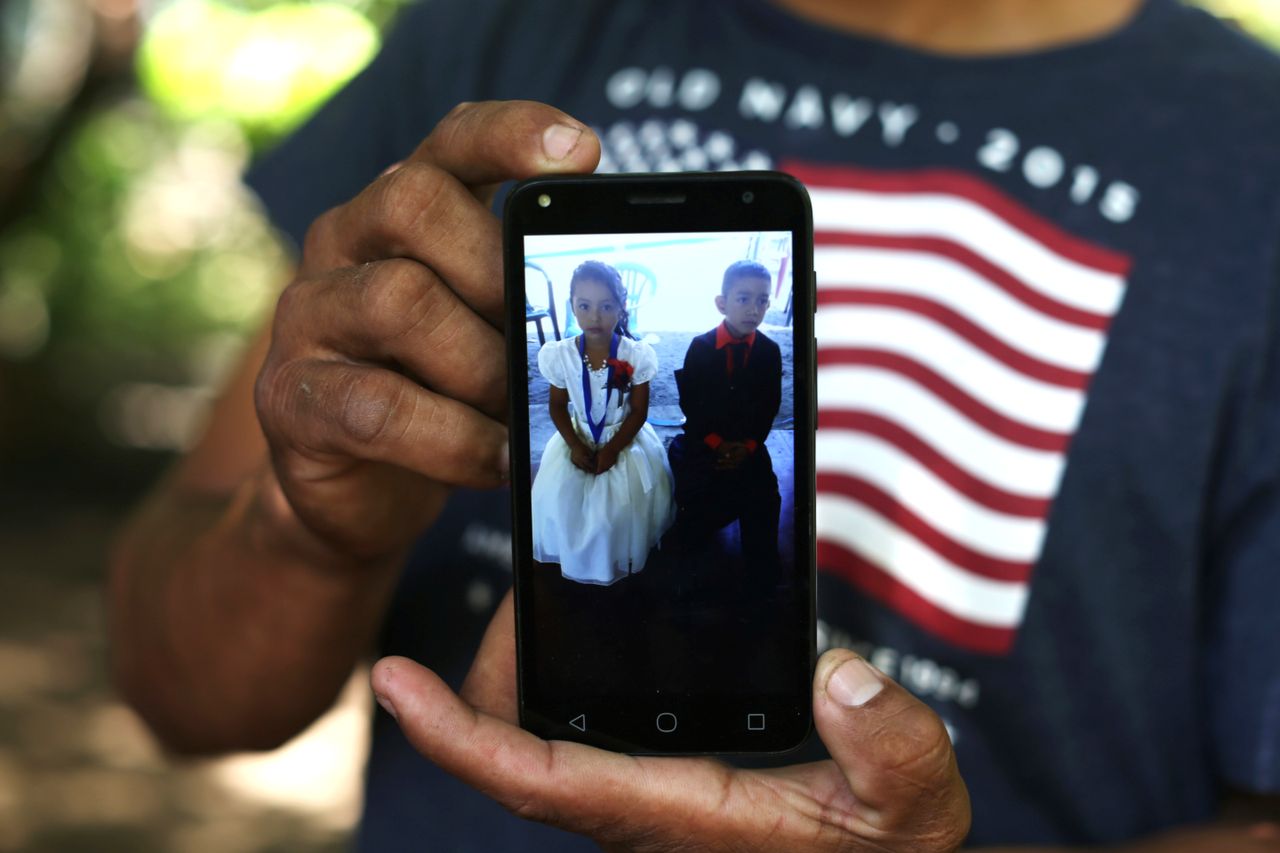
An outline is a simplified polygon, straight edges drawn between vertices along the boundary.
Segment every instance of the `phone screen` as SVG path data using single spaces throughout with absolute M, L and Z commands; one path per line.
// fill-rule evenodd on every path
M 706 187 L 695 180 L 679 202 L 643 202 L 616 179 L 569 186 L 543 182 L 533 189 L 532 219 L 513 229 L 508 207 L 508 277 L 517 255 L 516 289 L 524 305 L 512 315 L 513 481 L 522 718 L 526 726 L 545 736 L 583 741 L 625 751 L 662 753 L 777 751 L 797 744 L 808 731 L 812 643 L 812 309 L 807 220 L 756 207 L 756 194 L 795 192 L 789 181 L 741 192 L 724 178 L 714 182 L 717 198 L 731 188 L 742 219 L 689 202 Z

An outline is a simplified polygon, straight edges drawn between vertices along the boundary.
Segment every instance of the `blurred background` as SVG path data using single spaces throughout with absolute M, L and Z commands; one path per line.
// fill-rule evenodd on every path
M 314 851 L 343 849 L 358 810 L 358 790 L 370 704 L 362 673 L 355 676 L 335 710 L 275 754 L 173 764 L 165 760 L 132 714 L 114 698 L 105 678 L 101 583 L 106 545 L 125 511 L 196 434 L 212 395 L 272 303 L 288 255 L 237 180 L 253 155 L 286 134 L 366 63 L 406 0 L 3 0 L 0 4 L 0 486 L 0 851 Z M 1196 0 L 1279 47 L 1280 0 Z

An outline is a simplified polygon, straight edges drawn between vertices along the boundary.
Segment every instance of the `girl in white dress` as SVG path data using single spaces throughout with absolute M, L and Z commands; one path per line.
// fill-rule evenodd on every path
M 564 578 L 604 586 L 642 570 L 649 552 L 670 525 L 673 517 L 672 478 L 662 442 L 647 421 L 650 381 L 657 373 L 657 357 L 651 347 L 629 335 L 625 290 L 614 267 L 598 261 L 586 261 L 575 270 L 570 283 L 571 308 L 583 334 L 543 345 L 538 356 L 538 368 L 550 385 L 550 417 L 557 430 L 548 441 L 531 491 L 534 559 L 559 564 Z

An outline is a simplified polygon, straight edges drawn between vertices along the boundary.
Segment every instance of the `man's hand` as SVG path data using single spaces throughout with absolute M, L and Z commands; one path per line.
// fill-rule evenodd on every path
M 591 836 L 608 849 L 658 851 L 692 850 L 749 851 L 951 851 L 958 848 L 969 830 L 969 802 L 944 725 L 930 709 L 851 652 L 833 649 L 820 659 L 812 690 L 816 727 L 834 760 L 767 771 L 738 770 L 711 759 L 631 757 L 568 742 L 544 741 L 517 727 L 513 609 L 509 594 L 492 622 L 459 698 L 433 673 L 405 658 L 385 658 L 375 666 L 371 682 L 379 701 L 395 718 L 415 748 L 431 761 L 500 802 L 516 815 Z
M 113 553 L 110 592 L 113 673 L 118 686 L 171 749 L 203 753 L 274 746 L 288 740 L 328 706 L 381 627 L 403 563 L 397 557 L 443 503 L 447 484 L 495 484 L 502 479 L 506 456 L 503 341 L 497 329 L 503 300 L 500 228 L 487 206 L 493 182 L 543 173 L 591 171 L 599 155 L 598 141 L 584 126 L 549 106 L 514 102 L 465 105 L 451 112 L 400 167 L 376 180 L 351 201 L 321 216 L 310 230 L 297 275 L 280 300 L 270 342 L 257 343 L 220 397 L 205 435 L 128 524 Z
M 599 158 L 599 145 L 591 131 L 556 109 L 529 102 L 464 104 L 453 110 L 407 160 L 375 181 L 351 201 L 320 216 L 308 232 L 298 275 L 281 296 L 275 317 L 271 349 L 256 386 L 255 399 L 280 490 L 301 523 L 325 545 L 351 557 L 371 558 L 392 555 L 412 541 L 440 510 L 448 485 L 496 486 L 506 479 L 505 364 L 502 333 L 503 281 L 500 226 L 488 207 L 496 183 L 543 173 L 592 171 Z

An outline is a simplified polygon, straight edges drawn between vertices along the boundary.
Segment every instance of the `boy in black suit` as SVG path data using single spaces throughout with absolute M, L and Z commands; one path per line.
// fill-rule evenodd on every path
M 769 306 L 773 281 L 767 269 L 757 262 L 742 260 L 728 266 L 715 304 L 725 318 L 720 326 L 692 339 L 681 370 L 675 371 L 681 407 L 686 417 L 684 433 L 673 440 L 668 451 L 674 476 L 677 516 L 671 534 L 674 541 L 686 547 L 698 546 L 732 521 L 738 520 L 744 558 L 749 569 L 763 582 L 776 574 L 780 496 L 766 440 L 781 403 L 781 354 L 778 345 L 758 329 Z

